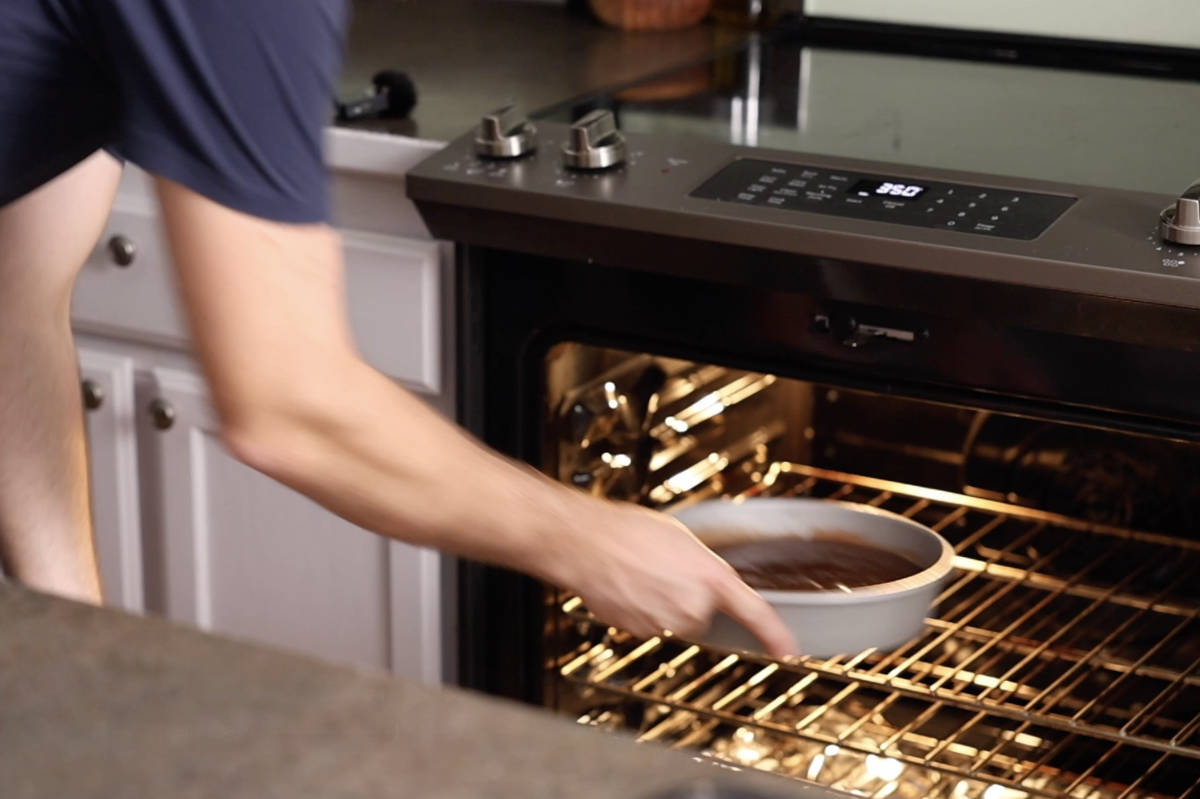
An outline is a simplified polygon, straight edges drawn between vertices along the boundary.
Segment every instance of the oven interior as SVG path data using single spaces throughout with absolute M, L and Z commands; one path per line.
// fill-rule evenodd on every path
M 890 652 L 869 650 L 827 659 L 801 658 L 786 662 L 705 648 L 674 638 L 638 639 L 593 620 L 577 598 L 547 588 L 545 702 L 586 725 L 633 732 L 639 739 L 690 751 L 723 768 L 763 770 L 868 797 L 1131 799 L 1200 796 L 1200 473 L 1200 445 L 1191 441 L 946 404 L 703 363 L 564 342 L 546 354 L 543 465 L 557 478 L 594 494 L 671 510 L 709 497 L 808 496 L 866 503 L 909 516 L 938 530 L 955 548 L 958 559 L 921 636 Z

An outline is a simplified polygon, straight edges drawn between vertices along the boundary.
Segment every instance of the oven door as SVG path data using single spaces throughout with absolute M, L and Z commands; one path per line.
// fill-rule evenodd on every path
M 898 651 L 784 663 L 697 647 L 674 639 L 642 641 L 595 623 L 576 598 L 509 572 L 465 563 L 460 579 L 460 677 L 466 686 L 555 708 L 591 725 L 633 730 L 644 739 L 695 750 L 734 767 L 762 768 L 872 796 L 1163 798 L 1200 792 L 1200 547 L 1193 536 L 1200 503 L 1186 488 L 1162 490 L 1159 478 L 1195 468 L 1200 429 L 1200 371 L 1194 368 L 1197 316 L 1137 304 L 890 273 L 866 266 L 725 252 L 746 264 L 742 283 L 724 283 L 481 249 L 461 248 L 461 406 L 465 423 L 491 445 L 583 490 L 667 508 L 715 495 L 787 494 L 849 499 L 903 512 L 944 532 L 959 552 L 958 568 L 924 634 Z M 604 392 L 617 392 L 637 409 L 651 390 L 664 402 L 656 419 L 602 424 L 624 471 L 581 444 L 581 431 L 603 413 Z M 1128 500 L 1114 498 L 1135 484 L 1147 487 Z M 680 257 L 679 249 L 663 246 L 663 262 Z

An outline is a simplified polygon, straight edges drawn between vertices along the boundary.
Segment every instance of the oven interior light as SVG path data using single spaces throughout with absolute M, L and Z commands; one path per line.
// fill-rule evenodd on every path
M 668 416 L 663 420 L 665 425 L 675 432 L 681 434 L 686 433 L 689 429 L 688 423 L 673 416 Z
M 620 453 L 615 455 L 609 452 L 601 453 L 600 458 L 602 462 L 614 469 L 624 468 L 630 466 L 632 462 L 631 458 L 626 454 Z
M 984 791 L 982 799 L 1028 799 L 1029 793 L 993 783 Z
M 619 400 L 616 391 L 616 386 L 614 382 L 610 381 L 606 381 L 604 384 L 604 391 L 607 404 L 610 409 L 616 410 L 619 406 Z
M 732 735 L 733 746 L 729 753 L 731 759 L 744 766 L 752 766 L 769 754 L 769 747 L 759 740 L 754 730 L 744 727 L 739 727 Z
M 866 770 L 872 777 L 885 781 L 894 781 L 900 776 L 904 768 L 902 762 L 894 758 L 886 757 L 880 757 L 876 755 L 867 755 L 865 764 Z
M 706 418 L 723 412 L 727 408 L 721 399 L 721 395 L 716 392 L 710 392 L 694 404 L 691 409 L 697 414 L 704 413 Z

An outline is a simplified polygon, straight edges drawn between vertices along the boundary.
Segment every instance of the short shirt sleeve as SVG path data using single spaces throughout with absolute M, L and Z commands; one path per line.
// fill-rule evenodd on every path
M 348 0 L 106 0 L 96 22 L 103 26 L 107 55 L 118 87 L 120 108 L 111 150 L 154 174 L 173 180 L 229 208 L 276 221 L 299 223 L 327 222 L 330 216 L 328 179 L 323 159 L 322 134 L 331 113 L 334 82 L 341 64 Z

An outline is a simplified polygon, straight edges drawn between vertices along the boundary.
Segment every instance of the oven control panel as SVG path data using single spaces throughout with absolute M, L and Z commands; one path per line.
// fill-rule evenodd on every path
M 1027 240 L 1035 239 L 1076 201 L 1076 197 L 870 174 L 754 159 L 736 159 L 691 193 L 692 197 L 779 209 L 811 212 L 976 234 Z

